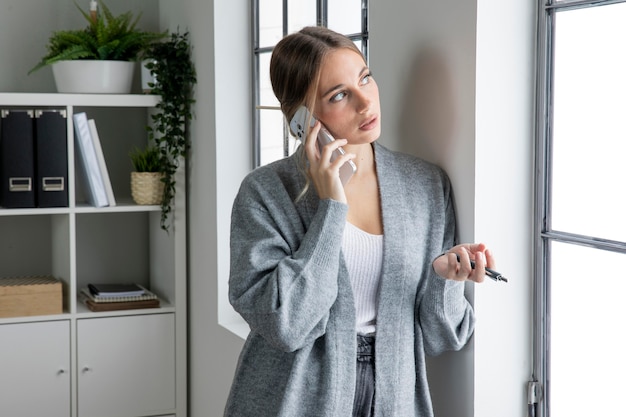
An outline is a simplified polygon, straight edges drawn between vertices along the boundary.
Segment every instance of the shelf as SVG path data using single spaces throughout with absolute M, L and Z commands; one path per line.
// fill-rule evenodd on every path
M 31 185 L 37 190 L 47 164 L 57 163 L 60 168 L 54 177 L 63 175 L 66 196 L 58 201 L 66 207 L 0 208 L 0 277 L 52 276 L 61 281 L 62 308 L 49 315 L 0 317 L 0 356 L 12 359 L 4 363 L 0 380 L 1 416 L 92 416 L 97 415 L 139 417 L 158 416 L 187 417 L 187 254 L 184 165 L 177 177 L 177 191 L 170 215 L 170 228 L 167 232 L 161 229 L 161 207 L 157 205 L 138 205 L 133 201 L 129 175 L 134 170 L 129 152 L 136 147 L 143 148 L 151 142 L 147 126 L 151 126 L 161 100 L 159 95 L 142 93 L 135 81 L 132 94 L 56 94 L 50 69 L 30 80 L 23 70 L 38 58 L 33 48 L 27 53 L 8 44 L 0 77 L 6 84 L 0 91 L 0 110 L 33 111 L 32 150 L 24 150 L 24 158 L 34 157 L 35 173 L 9 173 L 15 177 L 32 177 Z M 83 160 L 75 136 L 74 115 L 83 112 L 96 123 L 99 140 L 116 203 L 113 207 L 94 207 L 89 204 L 89 182 L 83 171 Z M 100 312 L 92 312 L 82 302 L 79 291 L 91 282 L 111 283 L 136 282 L 159 296 L 161 307 Z M 3 25 L 1 33 L 7 39 L 19 39 L 23 44 L 38 45 L 43 32 L 53 31 L 67 10 L 53 1 L 43 1 L 42 9 L 53 14 L 37 19 L 35 32 L 26 24 Z M 143 26 L 159 28 L 159 11 L 152 0 L 140 0 L 133 8 L 152 10 Z M 41 115 L 35 110 L 54 111 L 65 117 L 65 144 L 59 118 L 49 128 L 34 118 Z M 24 2 L 16 2 L 12 17 L 27 16 L 31 7 Z M 21 166 L 21 155 L 7 147 L 4 158 Z M 29 200 L 25 205 L 51 205 L 36 192 L 34 204 Z M 11 122 L 0 118 L 0 132 L 10 132 Z M 19 137 L 16 133 L 8 144 L 30 141 L 30 136 Z M 25 302 L 39 305 L 41 297 L 37 291 Z M 31 126 L 25 123 L 16 130 L 28 133 Z M 36 402 L 30 401 L 34 392 L 40 394 Z M 127 2 L 116 0 L 119 7 Z M 16 309 L 15 314 L 26 314 Z
M 0 93 L 0 106 L 26 106 L 30 107 L 43 106 L 53 106 L 57 107 L 74 106 L 115 107 L 155 107 L 160 100 L 160 96 L 147 94 L 68 94 L 46 93 Z
M 116 206 L 98 208 L 84 204 L 80 204 L 76 207 L 46 208 L 12 208 L 10 209 L 0 208 L 0 217 L 5 216 L 43 215 L 52 214 L 84 213 L 118 213 L 141 212 L 153 212 L 160 211 L 160 206 L 156 205 L 139 205 L 129 202 L 118 202 Z
M 77 303 L 77 310 L 76 317 L 77 319 L 88 318 L 95 318 L 112 317 L 127 316 L 153 314 L 158 314 L 175 313 L 175 307 L 168 303 L 161 301 L 161 306 L 157 308 L 131 309 L 96 312 L 90 310 L 80 302 Z
M 9 324 L 16 324 L 36 322 L 56 321 L 63 320 L 70 320 L 71 316 L 69 312 L 65 311 L 61 314 L 44 315 L 36 316 L 30 316 L 8 317 L 0 318 L 0 325 Z

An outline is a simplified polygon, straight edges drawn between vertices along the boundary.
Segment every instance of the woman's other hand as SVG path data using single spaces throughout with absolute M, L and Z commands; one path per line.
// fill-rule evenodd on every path
M 479 283 L 484 281 L 485 275 L 485 267 L 495 269 L 495 260 L 490 252 L 483 243 L 475 243 L 471 244 L 461 244 L 453 247 L 437 258 L 433 262 L 433 268 L 438 275 L 444 278 L 457 281 L 471 281 Z M 472 269 L 471 260 L 475 265 Z

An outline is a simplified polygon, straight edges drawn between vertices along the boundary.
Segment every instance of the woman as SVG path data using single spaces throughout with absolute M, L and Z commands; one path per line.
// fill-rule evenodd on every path
M 378 88 L 360 51 L 348 38 L 322 27 L 309 27 L 283 38 L 274 49 L 270 65 L 271 84 L 288 121 L 303 103 L 318 120 L 294 155 L 253 171 L 243 182 L 233 205 L 231 231 L 231 269 L 229 294 L 231 303 L 251 327 L 250 333 L 242 350 L 224 415 L 260 417 L 281 416 L 433 416 L 426 376 L 425 356 L 463 348 L 473 332 L 474 320 L 473 310 L 464 296 L 464 281 L 483 282 L 486 266 L 494 267 L 494 259 L 483 244 L 455 245 L 455 216 L 449 179 L 440 168 L 408 155 L 392 152 L 376 142 L 382 129 Z M 339 167 L 351 159 L 358 169 L 344 187 L 339 176 Z M 318 151 L 315 140 L 322 124 L 337 139 Z M 331 163 L 331 152 L 342 146 L 346 153 Z

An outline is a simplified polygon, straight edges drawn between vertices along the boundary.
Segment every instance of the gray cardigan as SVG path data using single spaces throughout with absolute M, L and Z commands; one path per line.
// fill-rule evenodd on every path
M 319 200 L 313 188 L 298 202 L 293 202 L 304 186 L 304 178 L 296 165 L 302 148 L 295 155 L 253 171 L 243 181 L 232 210 L 231 241 L 230 302 L 252 328 L 240 355 L 224 416 L 242 417 L 301 417 L 314 416 L 351 417 L 355 385 L 356 352 L 355 309 L 351 285 L 341 251 L 341 242 L 347 214 L 347 205 L 331 200 Z M 383 270 L 378 308 L 376 342 L 376 416 L 431 417 L 433 413 L 426 373 L 425 356 L 462 348 L 471 336 L 474 325 L 474 311 L 464 296 L 464 283 L 442 279 L 432 269 L 432 259 L 455 244 L 455 217 L 450 183 L 443 170 L 417 158 L 388 150 L 379 144 L 374 144 L 375 158 L 380 188 L 384 233 Z

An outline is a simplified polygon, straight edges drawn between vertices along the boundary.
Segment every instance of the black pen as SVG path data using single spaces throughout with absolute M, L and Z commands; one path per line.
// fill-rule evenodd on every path
M 508 282 L 507 277 L 506 279 L 503 275 L 496 271 L 492 269 L 485 267 L 486 275 L 495 281 L 499 281 Z M 475 269 L 475 262 L 471 259 L 470 262 L 472 269 Z M 459 263 L 460 261 L 460 255 L 456 254 L 457 260 Z

